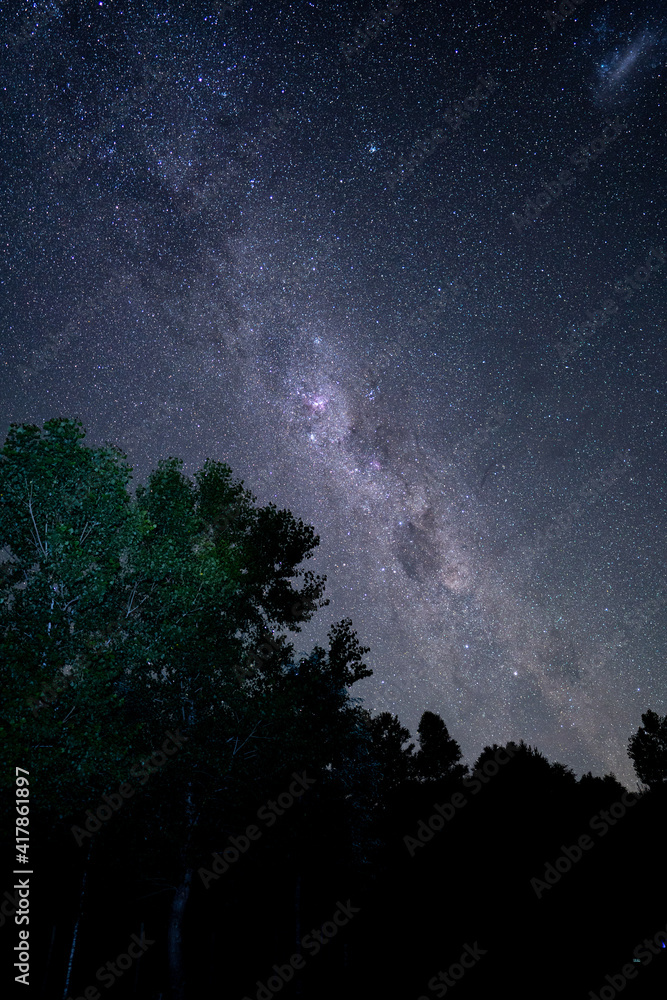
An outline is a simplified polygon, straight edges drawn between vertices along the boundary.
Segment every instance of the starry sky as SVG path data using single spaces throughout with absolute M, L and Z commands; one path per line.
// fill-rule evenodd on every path
M 373 712 L 389 710 L 413 731 L 425 708 L 440 713 L 471 764 L 485 744 L 521 738 L 574 769 L 636 782 L 625 748 L 647 708 L 667 713 L 664 441 L 667 247 L 664 225 L 667 4 L 596 3 L 510 7 L 496 4 L 252 2 L 125 3 L 121 0 L 10 5 L 2 14 L 2 428 L 66 415 L 82 420 L 90 446 L 110 441 L 123 448 L 140 483 L 161 457 L 180 455 L 190 476 L 209 457 L 227 462 L 263 504 L 271 502 L 313 525 L 322 542 L 309 568 L 327 575 L 328 606 L 294 639 L 299 654 L 325 641 L 330 622 L 351 617 L 375 674 L 352 689 Z

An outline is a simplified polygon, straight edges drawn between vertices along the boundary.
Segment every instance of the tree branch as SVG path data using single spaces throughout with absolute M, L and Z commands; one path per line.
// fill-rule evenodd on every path
M 82 530 L 82 532 L 79 540 L 81 544 L 91 533 L 94 527 L 98 526 L 99 522 L 93 522 L 93 524 L 89 526 L 90 522 L 87 521 Z
M 33 485 L 31 481 L 30 486 L 30 491 L 27 505 L 33 525 L 33 530 L 30 531 L 33 535 L 33 539 L 45 558 L 46 558 L 48 554 L 45 546 L 42 542 L 40 537 L 39 532 L 35 519 L 32 506 L 32 495 Z

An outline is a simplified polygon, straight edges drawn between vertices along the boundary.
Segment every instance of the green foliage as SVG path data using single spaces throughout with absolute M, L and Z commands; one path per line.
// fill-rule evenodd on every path
M 53 419 L 40 428 L 12 425 L 0 461 L 0 540 L 8 557 L 0 581 L 0 683 L 3 694 L 0 722 L 4 775 L 17 763 L 39 776 L 34 792 L 34 805 L 64 821 L 99 803 L 100 796 L 128 780 L 130 766 L 159 748 L 169 728 L 188 732 L 187 747 L 167 763 L 123 810 L 121 824 L 142 815 L 144 831 L 162 832 L 175 853 L 192 840 L 194 817 L 204 815 L 210 827 L 215 815 L 238 812 L 275 778 L 307 763 L 312 770 L 335 766 L 341 775 L 350 764 L 356 719 L 345 688 L 370 673 L 362 662 L 363 653 L 348 620 L 332 627 L 328 654 L 317 646 L 301 671 L 288 670 L 293 651 L 284 633 L 298 630 L 322 601 L 325 579 L 300 568 L 319 541 L 312 528 L 272 505 L 257 509 L 254 498 L 221 462 L 208 461 L 192 480 L 183 475 L 181 459 L 163 459 L 132 498 L 127 489 L 131 471 L 118 449 L 85 447 L 78 422 Z
M 120 704 L 112 698 L 113 683 L 123 671 L 106 637 L 117 609 L 117 581 L 124 552 L 142 541 L 149 527 L 132 505 L 126 488 L 131 472 L 121 452 L 112 447 L 90 449 L 82 446 L 83 431 L 76 421 L 54 419 L 39 427 L 12 425 L 0 456 L 0 539 L 6 559 L 0 585 L 0 687 L 3 694 L 0 721 L 3 774 L 8 775 L 15 765 L 29 767 L 42 776 L 34 794 L 61 816 L 81 797 L 81 788 L 95 788 L 100 770 L 109 769 L 135 733 L 120 727 Z M 41 696 L 47 688 L 61 693 L 44 703 Z

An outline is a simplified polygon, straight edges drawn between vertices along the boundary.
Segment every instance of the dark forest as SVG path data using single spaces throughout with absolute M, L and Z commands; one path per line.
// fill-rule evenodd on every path
M 190 480 L 176 457 L 162 460 L 145 483 L 130 493 L 131 468 L 117 447 L 90 448 L 77 421 L 53 418 L 42 427 L 12 424 L 0 458 L 1 609 L 0 668 L 4 840 L 0 934 L 21 975 L 21 955 L 30 957 L 29 996 L 94 1000 L 105 996 L 150 1000 L 310 998 L 387 996 L 406 997 L 567 997 L 658 997 L 667 970 L 664 854 L 667 763 L 667 722 L 647 706 L 639 731 L 627 735 L 637 783 L 627 789 L 612 775 L 577 775 L 524 741 L 484 746 L 469 764 L 447 727 L 447 711 L 422 713 L 416 738 L 388 711 L 373 716 L 354 694 L 354 684 L 369 674 L 362 645 L 349 618 L 329 625 L 326 645 L 297 660 L 291 639 L 313 615 L 326 625 L 325 579 L 304 568 L 320 540 L 311 527 L 272 505 L 261 507 L 227 465 L 209 460 Z

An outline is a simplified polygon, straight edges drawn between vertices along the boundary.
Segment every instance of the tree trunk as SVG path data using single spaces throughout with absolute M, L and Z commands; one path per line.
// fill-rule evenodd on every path
M 133 997 L 137 995 L 137 988 L 138 984 L 141 959 L 143 955 L 143 951 L 137 960 L 136 959 L 133 980 L 133 984 L 132 995 Z M 144 922 L 142 919 L 140 929 L 140 939 L 143 939 L 144 931 Z
M 172 1000 L 185 1000 L 185 980 L 182 943 L 183 919 L 191 888 L 193 873 L 193 868 L 187 867 L 180 884 L 176 890 L 172 901 L 169 925 L 168 938 L 169 969 Z
M 168 934 L 168 945 L 170 988 L 172 1000 L 185 1000 L 185 972 L 183 958 L 183 925 L 184 915 L 191 889 L 194 870 L 190 862 L 190 846 L 194 821 L 194 807 L 191 783 L 188 783 L 185 812 L 186 816 L 185 842 L 182 853 L 183 875 L 172 900 Z
M 301 874 L 297 872 L 295 887 L 295 935 L 296 953 L 301 957 Z M 302 979 L 300 970 L 296 970 L 295 987 L 296 996 L 302 996 Z
M 89 843 L 85 861 L 79 898 L 79 909 L 73 932 L 72 941 L 66 975 L 64 991 L 62 1000 L 67 1000 L 77 940 L 80 926 L 83 915 L 85 894 L 88 875 L 88 869 L 92 851 L 92 846 L 93 842 L 91 838 Z

